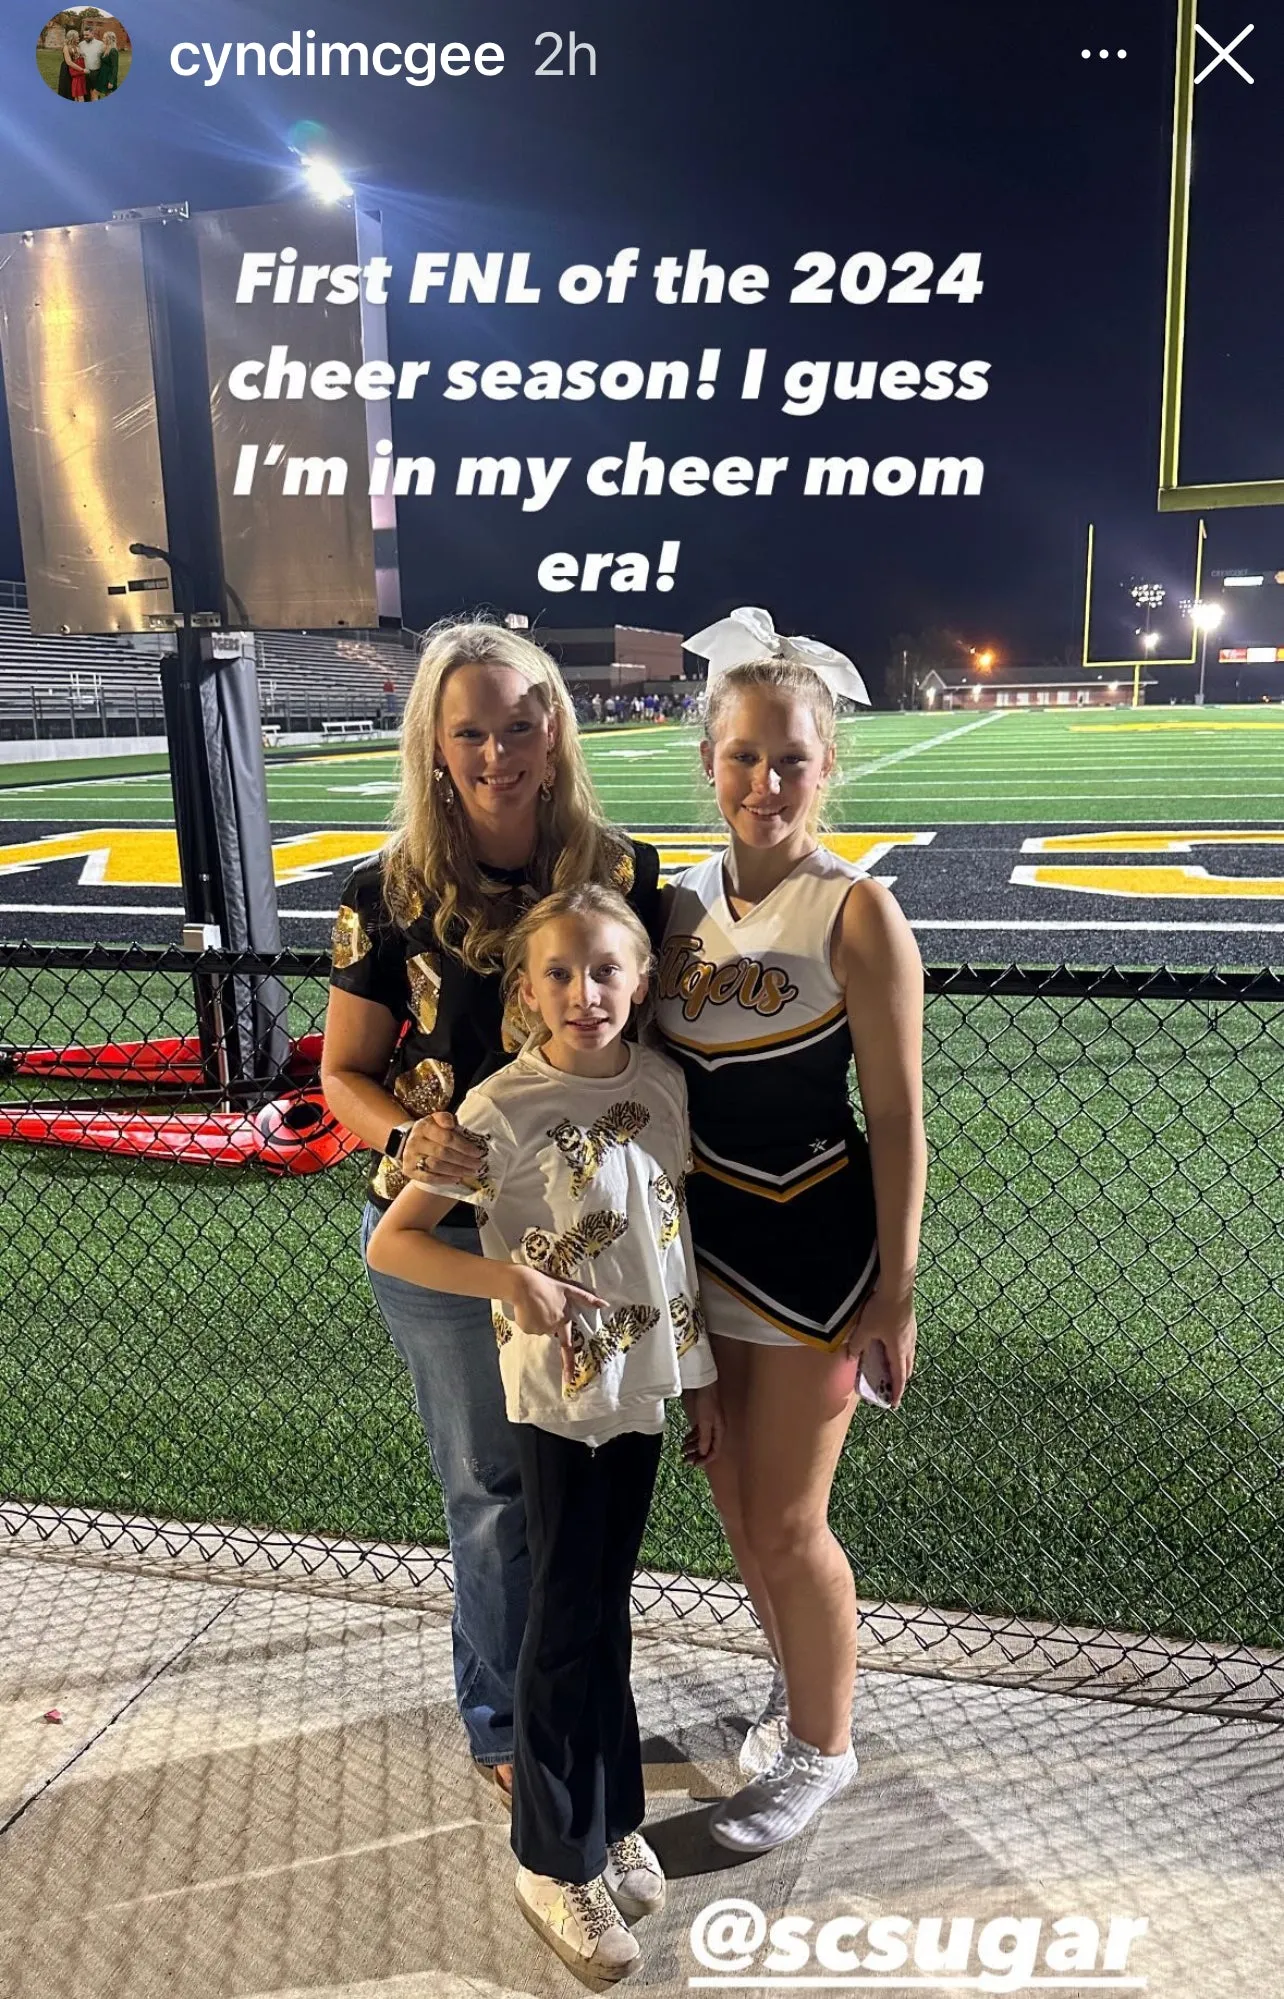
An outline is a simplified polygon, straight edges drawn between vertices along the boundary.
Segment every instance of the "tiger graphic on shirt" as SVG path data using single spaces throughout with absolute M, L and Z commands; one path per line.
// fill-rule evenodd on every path
M 660 1315 L 657 1307 L 630 1305 L 618 1310 L 604 1321 L 600 1329 L 586 1333 L 574 1327 L 571 1334 L 572 1360 L 569 1375 L 563 1380 L 562 1393 L 564 1398 L 571 1399 L 591 1384 L 600 1374 L 608 1361 L 634 1345 L 637 1339 L 657 1325 Z
M 676 1340 L 675 1352 L 679 1358 L 686 1354 L 697 1342 L 706 1329 L 703 1312 L 699 1301 L 689 1299 L 682 1294 L 668 1300 L 669 1309 Z
M 679 1236 L 684 1201 L 686 1176 L 682 1174 L 676 1184 L 661 1170 L 651 1184 L 659 1215 L 659 1225 L 656 1239 L 660 1248 L 668 1248 Z
M 570 1191 L 572 1199 L 578 1199 L 595 1177 L 609 1151 L 637 1137 L 650 1121 L 650 1114 L 641 1103 L 622 1101 L 611 1106 L 587 1128 L 562 1120 L 546 1132 L 572 1170 Z
M 528 1229 L 521 1238 L 521 1249 L 527 1265 L 550 1277 L 563 1281 L 569 1280 L 579 1265 L 597 1255 L 617 1241 L 627 1232 L 628 1222 L 624 1215 L 605 1210 L 588 1214 L 561 1235 L 540 1229 Z

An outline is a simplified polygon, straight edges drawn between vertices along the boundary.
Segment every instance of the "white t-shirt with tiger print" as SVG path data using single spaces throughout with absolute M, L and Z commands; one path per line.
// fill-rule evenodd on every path
M 485 1161 L 476 1185 L 434 1183 L 433 1191 L 471 1202 L 477 1209 L 482 1251 L 489 1258 L 527 1265 L 590 1289 L 609 1302 L 605 1310 L 590 1308 L 573 1320 L 576 1347 L 574 1379 L 564 1383 L 559 1343 L 547 1337 L 524 1334 L 512 1321 L 510 1303 L 494 1300 L 493 1312 L 508 1419 L 565 1435 L 595 1447 L 622 1433 L 662 1430 L 665 1399 L 716 1379 L 716 1368 L 705 1330 L 685 1207 L 689 1146 L 685 1079 L 676 1064 L 654 1050 L 627 1044 L 627 1067 L 617 1076 L 599 1079 L 574 1076 L 554 1067 L 530 1044 L 514 1060 L 468 1093 L 457 1113 L 460 1126 L 486 1143 Z

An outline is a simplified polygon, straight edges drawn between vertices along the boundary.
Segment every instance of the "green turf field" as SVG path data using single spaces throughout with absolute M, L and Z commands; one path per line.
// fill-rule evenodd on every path
M 1282 1644 L 1280 1440 L 1284 1414 L 1284 1006 L 936 998 L 929 1003 L 927 1072 L 932 1163 L 921 1291 L 923 1358 L 910 1403 L 899 1417 L 862 1414 L 839 1472 L 833 1516 L 866 1595 L 1228 1640 Z M 399 1540 L 441 1540 L 443 1522 L 406 1384 L 371 1307 L 354 1241 L 361 1180 L 355 1164 L 298 1182 L 3 1147 L 0 1160 L 0 1461 L 6 1493 L 75 1504 Z M 1284 824 L 1284 712 L 1234 709 L 872 716 L 845 724 L 829 819 L 835 827 Z M 18 973 L 0 1039 L 35 1043 L 190 1030 L 190 1004 L 176 976 L 136 987 L 105 973 Z M 692 728 L 593 731 L 586 754 L 607 813 L 634 828 L 714 826 Z M 140 826 L 172 822 L 164 760 L 0 771 L 0 821 Z M 279 827 L 376 828 L 386 821 L 398 782 L 395 750 L 347 745 L 269 759 L 270 807 Z M 731 1572 L 703 1487 L 669 1455 L 645 1554 L 660 1568 Z M 325 989 L 301 984 L 297 1028 L 319 1022 Z M 7 1081 L 0 1097 L 51 1093 Z
M 840 774 L 830 793 L 827 815 L 834 826 L 883 827 L 1045 821 L 1125 825 L 1150 821 L 1171 826 L 1222 821 L 1257 823 L 1284 820 L 1284 709 L 1240 707 L 1026 713 L 873 715 L 840 725 Z M 586 756 L 605 810 L 619 822 L 638 828 L 712 824 L 709 792 L 699 773 L 696 728 L 658 727 L 586 734 Z M 54 774 L 11 767 L 1 774 L 0 819 L 67 818 L 101 825 L 171 823 L 169 779 L 156 759 L 144 759 L 91 776 L 65 764 Z M 269 799 L 278 824 L 377 825 L 385 822 L 397 784 L 397 752 L 345 747 L 311 755 L 269 758 Z
M 1284 1644 L 1278 1561 L 1284 1506 L 1278 1473 L 1284 1384 L 1284 1007 L 935 998 L 929 1003 L 927 1069 L 932 1166 L 920 1298 L 923 1355 L 910 1402 L 897 1417 L 862 1411 L 836 1481 L 834 1520 L 866 1595 L 1241 1642 Z M 6 1494 L 129 1511 L 407 1541 L 441 1541 L 443 1524 L 408 1389 L 367 1296 L 355 1240 L 361 1176 L 356 1162 L 301 1181 L 0 1146 L 0 1456 Z M 119 983 L 103 973 L 29 975 L 20 1018 L 63 1023 L 89 1038 L 189 1025 L 180 978 L 154 974 L 122 1023 Z M 655 1566 L 704 1574 L 732 1572 L 702 1486 L 669 1453 L 645 1554 Z M 324 988 L 300 981 L 296 1030 L 320 1017 Z M 8 1082 L 2 1095 L 50 1096 L 48 1086 Z

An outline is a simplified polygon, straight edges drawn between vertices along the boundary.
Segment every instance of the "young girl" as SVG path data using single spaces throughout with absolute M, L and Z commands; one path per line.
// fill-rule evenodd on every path
M 598 1980 L 617 1979 L 635 1968 L 640 1947 L 621 1919 L 660 1909 L 666 1890 L 658 1859 L 638 1831 L 645 1813 L 640 1743 L 630 1685 L 630 1590 L 659 1462 L 666 1398 L 682 1392 L 692 1426 L 687 1459 L 706 1465 L 717 1456 L 721 1420 L 684 1209 L 689 1144 L 682 1073 L 661 1054 L 621 1040 L 632 1007 L 645 997 L 651 960 L 647 932 L 619 893 L 592 884 L 550 895 L 519 920 L 506 947 L 506 975 L 537 1028 L 516 1060 L 474 1088 L 460 1107 L 458 1124 L 484 1148 L 474 1179 L 453 1186 L 413 1184 L 400 1193 L 374 1232 L 367 1254 L 373 1270 L 440 1291 L 491 1298 L 508 1416 L 515 1427 L 532 1559 L 532 1599 L 517 1670 L 513 1832 L 519 1906 L 564 1962 Z M 450 1247 L 430 1233 L 457 1198 L 477 1205 L 483 1256 Z

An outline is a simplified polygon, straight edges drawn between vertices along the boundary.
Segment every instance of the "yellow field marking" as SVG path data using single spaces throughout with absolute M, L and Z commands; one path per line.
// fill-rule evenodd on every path
M 386 832 L 378 827 L 362 831 L 324 831 L 307 833 L 273 844 L 274 877 L 278 885 L 287 885 L 318 878 L 341 865 L 350 867 L 377 851 L 385 844 Z
M 1220 877 L 1199 866 L 1046 867 L 1018 866 L 1009 879 L 1015 885 L 1074 892 L 1156 899 L 1284 899 L 1284 877 Z M 1284 830 L 1256 828 L 1230 829 L 1111 831 L 1031 837 L 1021 843 L 1026 853 L 1126 853 L 1185 854 L 1199 847 L 1284 846 Z
M 1134 868 L 1128 867 L 1081 868 L 1017 867 L 1010 878 L 1015 885 L 1084 893 L 1154 899 L 1284 900 L 1284 877 L 1242 878 L 1212 876 L 1199 866 Z
M 174 887 L 181 883 L 174 829 L 125 829 L 112 827 L 48 836 L 35 841 L 0 847 L 0 875 L 27 873 L 53 862 L 83 857 L 86 861 L 78 880 L 83 885 Z
M 341 755 L 323 755 L 305 758 L 296 758 L 273 764 L 270 768 L 273 774 L 294 768 L 323 766 L 329 768 L 338 768 L 348 764 L 367 765 L 374 761 L 394 762 L 399 759 L 400 750 L 387 748 L 363 752 L 352 752 Z
M 85 857 L 79 880 L 80 885 L 169 888 L 181 885 L 176 836 L 172 828 L 134 829 L 111 827 L 47 836 L 35 841 L 0 847 L 0 876 L 32 872 L 51 863 Z M 382 846 L 384 834 L 377 828 L 364 831 L 306 833 L 274 846 L 274 877 L 280 886 L 313 879 L 342 864 L 353 865 Z
M 1117 852 L 1148 853 L 1188 853 L 1200 846 L 1284 845 L 1284 831 L 1257 827 L 1246 829 L 1153 830 L 1147 831 L 1130 830 L 1039 836 L 1023 840 L 1021 850 L 1029 853 Z
M 936 837 L 934 832 L 894 830 L 853 833 L 826 833 L 821 836 L 822 844 L 842 859 L 866 868 L 873 867 L 896 847 L 929 845 Z M 635 836 L 655 846 L 659 852 L 662 872 L 671 873 L 696 864 L 725 849 L 729 838 L 726 833 L 688 834 L 669 834 L 648 828 Z
M 80 885 L 171 888 L 181 884 L 175 832 L 170 828 L 90 828 L 0 847 L 0 875 L 27 873 L 56 862 L 84 858 Z M 279 886 L 317 878 L 341 866 L 352 866 L 384 846 L 386 831 L 377 827 L 361 830 L 323 830 L 299 834 L 274 845 L 274 874 Z M 929 845 L 935 838 L 934 832 L 892 831 L 826 834 L 823 843 L 843 859 L 869 869 L 896 847 Z M 657 846 L 664 872 L 673 873 L 726 847 L 727 835 L 668 835 L 648 829 L 637 837 Z

